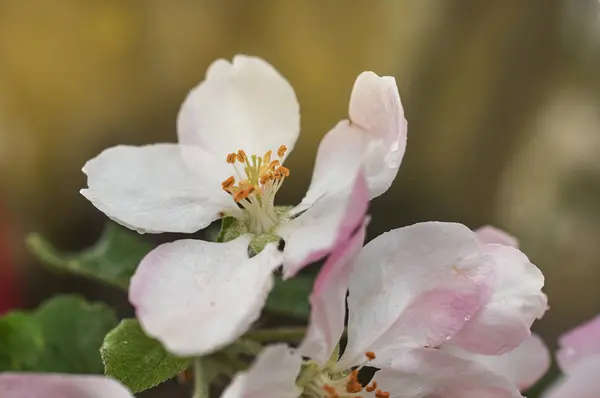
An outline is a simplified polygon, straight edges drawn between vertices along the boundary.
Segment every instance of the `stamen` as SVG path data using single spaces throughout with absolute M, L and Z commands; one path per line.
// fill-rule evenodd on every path
M 323 388 L 327 394 L 329 398 L 339 398 L 339 396 L 337 392 L 336 391 L 335 387 L 334 387 L 330 385 L 324 385 Z
M 390 393 L 389 392 L 385 392 L 381 390 L 378 389 L 375 394 L 375 397 L 378 398 L 388 398 L 390 397 Z
M 223 181 L 222 183 L 222 187 L 225 191 L 229 192 L 229 190 L 235 183 L 235 178 L 232 176 L 230 176 L 230 177 Z
M 263 162 L 267 164 L 271 162 L 271 158 L 272 152 L 273 151 L 269 150 L 264 154 L 263 158 Z
M 370 361 L 374 360 L 376 357 L 375 353 L 371 351 L 369 351 L 365 353 L 366 359 L 367 357 L 368 361 Z
M 359 369 L 354 369 L 356 370 L 353 370 L 350 376 L 346 385 L 346 391 L 349 393 L 356 393 L 361 392 L 363 388 L 362 384 L 358 381 L 358 377 Z
M 235 153 L 229 153 L 226 158 L 226 162 L 229 164 L 234 164 L 236 160 L 237 156 L 237 154 Z
M 281 173 L 284 177 L 288 177 L 290 174 L 290 173 L 289 169 L 283 166 L 282 165 L 279 169 Z
M 282 158 L 285 154 L 287 150 L 287 147 L 285 145 L 281 145 L 278 150 L 277 153 L 280 158 Z
M 247 160 L 247 156 L 245 152 L 241 148 L 236 155 L 237 160 L 241 163 L 245 163 Z
M 367 392 L 372 392 L 376 390 L 378 385 L 376 381 L 374 381 L 370 384 L 372 385 L 367 386 L 366 389 Z

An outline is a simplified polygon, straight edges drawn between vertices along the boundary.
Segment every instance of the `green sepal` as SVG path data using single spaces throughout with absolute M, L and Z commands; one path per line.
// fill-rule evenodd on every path
M 216 241 L 222 243 L 231 241 L 244 234 L 248 232 L 247 226 L 244 222 L 237 219 L 238 218 L 228 216 L 223 218 L 221 224 L 221 229 Z

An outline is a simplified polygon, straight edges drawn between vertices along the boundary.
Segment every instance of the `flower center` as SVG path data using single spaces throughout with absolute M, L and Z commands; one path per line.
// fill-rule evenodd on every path
M 304 387 L 304 391 L 301 397 L 308 398 L 358 398 L 362 397 L 377 398 L 390 398 L 390 393 L 379 389 L 377 382 L 372 379 L 370 383 L 363 385 L 359 380 L 359 372 L 365 366 L 363 365 L 353 370 L 348 370 L 340 372 L 332 372 L 327 369 L 323 369 L 316 373 Z M 368 362 L 375 359 L 375 355 L 372 351 L 365 353 Z
M 279 159 L 271 160 L 272 150 L 267 151 L 262 157 L 255 155 L 248 157 L 242 149 L 227 155 L 226 161 L 233 166 L 236 176 L 231 176 L 222 182 L 222 188 L 231 195 L 234 201 L 245 210 L 244 219 L 249 231 L 258 235 L 271 232 L 278 223 L 279 217 L 274 206 L 274 198 L 285 178 L 290 174 L 289 170 L 281 164 L 288 147 L 282 144 L 276 152 Z M 242 164 L 243 172 L 239 170 L 238 163 Z

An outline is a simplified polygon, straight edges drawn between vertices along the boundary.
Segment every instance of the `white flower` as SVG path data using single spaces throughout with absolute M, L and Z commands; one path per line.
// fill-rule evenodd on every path
M 125 387 L 117 381 L 103 376 L 88 375 L 45 374 L 25 373 L 2 373 L 0 376 L 0 397 L 5 398 L 23 398 L 27 397 L 34 398 L 40 397 L 49 398 L 133 398 L 133 394 Z
M 513 264 L 515 248 L 505 247 L 507 251 L 489 250 L 488 244 L 479 240 L 477 235 L 460 224 L 434 222 L 417 224 L 391 231 L 378 237 L 361 249 L 364 227 L 346 244 L 336 249 L 328 259 L 317 278 L 311 297 L 312 312 L 308 332 L 298 351 L 289 355 L 309 357 L 297 381 L 305 398 L 352 398 L 356 397 L 429 398 L 434 397 L 455 398 L 521 398 L 519 388 L 529 387 L 546 370 L 549 363 L 548 353 L 538 339 L 515 333 L 503 335 L 495 330 L 520 330 L 520 325 L 531 324 L 530 313 L 545 311 L 545 297 L 540 289 L 543 277 L 536 267 L 519 259 Z M 293 398 L 301 395 L 277 380 L 294 380 L 298 365 L 291 358 L 273 370 L 259 357 L 256 364 L 242 377 L 236 377 L 225 394 L 225 398 Z M 452 341 L 465 330 L 480 330 L 480 335 L 469 340 L 470 346 L 487 350 L 504 344 L 519 347 L 501 355 L 489 356 L 471 352 L 458 346 Z M 349 287 L 348 339 L 342 358 L 335 358 L 335 347 L 343 332 L 346 291 Z M 364 364 L 380 369 L 369 383 L 360 383 L 358 373 Z M 502 283 L 504 268 L 512 269 L 508 274 L 518 274 L 523 280 L 517 289 Z M 495 295 L 504 295 L 507 303 L 501 308 L 494 299 Z M 493 315 L 498 319 L 497 325 L 485 322 Z M 275 348 L 268 347 L 263 355 L 270 356 Z M 277 373 L 271 379 L 269 371 Z
M 106 150 L 86 164 L 82 170 L 88 175 L 88 188 L 81 193 L 114 221 L 142 232 L 196 232 L 224 215 L 236 217 L 245 227 L 247 233 L 227 243 L 214 243 L 186 240 L 160 246 L 143 260 L 131 284 L 130 299 L 146 332 L 164 343 L 169 350 L 182 355 L 203 354 L 225 345 L 244 332 L 258 316 L 273 282 L 271 272 L 283 263 L 284 278 L 292 276 L 304 266 L 325 256 L 334 248 L 348 240 L 364 219 L 368 200 L 385 192 L 397 174 L 406 146 L 406 122 L 394 79 L 365 72 L 358 76 L 351 95 L 348 119 L 342 120 L 325 136 L 320 144 L 310 187 L 302 202 L 288 213 L 281 214 L 275 206 L 274 197 L 291 172 L 282 164 L 294 146 L 299 133 L 299 107 L 292 87 L 271 65 L 255 57 L 235 56 L 233 63 L 218 59 L 208 69 L 205 80 L 189 93 L 178 116 L 178 144 L 157 144 L 140 147 L 120 146 Z M 271 242 L 256 257 L 248 258 L 247 249 L 252 239 L 264 234 L 283 238 L 286 248 L 281 254 Z

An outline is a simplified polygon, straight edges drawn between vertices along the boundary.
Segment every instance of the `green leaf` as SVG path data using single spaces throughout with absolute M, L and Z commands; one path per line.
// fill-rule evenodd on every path
M 151 245 L 141 239 L 139 235 L 109 221 L 106 226 L 98 242 L 93 246 L 79 253 L 62 253 L 55 248 L 39 234 L 32 234 L 28 236 L 27 243 L 30 250 L 38 259 L 51 268 L 59 271 L 63 271 L 95 279 L 126 290 L 129 285 L 129 281 L 142 258 L 152 249 Z
M 151 388 L 169 379 L 188 368 L 191 362 L 191 358 L 180 358 L 167 353 L 159 342 L 145 335 L 136 319 L 125 319 L 107 335 L 101 349 L 101 354 L 105 367 L 106 374 L 119 380 L 135 393 Z
M 99 351 L 104 337 L 117 323 L 117 318 L 111 309 L 100 303 L 90 303 L 77 296 L 61 296 L 48 301 L 33 313 L 13 312 L 0 319 L 0 370 L 10 370 L 67 373 L 102 373 L 103 369 Z
M 44 346 L 43 330 L 41 326 L 33 316 L 20 312 L 15 311 L 0 318 L 0 370 L 25 371 L 34 369 L 38 361 L 40 354 L 43 350 Z
M 265 310 L 272 313 L 304 319 L 308 318 L 310 311 L 309 297 L 313 287 L 313 277 L 308 275 L 300 275 L 285 281 L 279 278 L 276 281 L 266 303 Z

